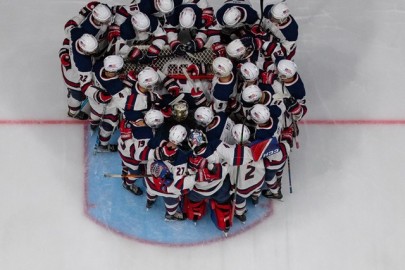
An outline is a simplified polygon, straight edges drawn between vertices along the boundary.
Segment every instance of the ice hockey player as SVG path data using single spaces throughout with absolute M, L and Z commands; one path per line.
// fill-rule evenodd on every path
M 283 2 L 279 2 L 281 3 L 268 5 L 264 10 L 264 19 L 262 23 L 262 27 L 266 30 L 271 32 L 278 40 L 281 44 L 285 56 L 287 60 L 292 60 L 296 52 L 296 44 L 298 37 L 298 24 L 290 13 L 288 6 Z
M 262 186 L 264 182 L 265 170 L 263 159 L 246 164 L 233 167 L 230 173 L 231 180 L 235 181 L 236 188 L 235 209 L 234 216 L 242 222 L 246 222 L 246 200 L 250 197 L 254 205 L 258 204 Z M 232 135 L 234 139 L 238 144 L 249 145 L 250 141 L 250 132 L 246 125 L 240 124 L 236 124 L 232 129 Z
M 72 42 L 70 59 L 72 67 L 79 81 L 77 82 L 79 83 L 81 92 L 91 100 L 96 101 L 93 103 L 104 104 L 109 103 L 112 98 L 107 92 L 101 90 L 96 87 L 94 83 L 92 70 L 93 66 L 94 57 L 93 56 L 99 46 L 95 37 L 89 34 L 83 32 L 81 28 L 75 28 L 71 30 L 72 38 Z
M 189 175 L 187 168 L 187 162 L 189 154 L 176 147 L 181 144 L 187 136 L 187 131 L 182 125 L 176 125 L 171 128 L 169 135 L 169 142 L 172 147 L 172 150 L 176 152 L 173 159 L 161 161 L 148 162 L 147 173 L 153 175 L 146 177 L 147 195 L 147 200 L 146 207 L 151 208 L 155 202 L 158 196 L 163 197 L 165 204 L 166 211 L 165 218 L 167 220 L 183 220 L 186 218 L 181 211 L 178 210 L 180 199 L 181 201 L 181 196 L 187 193 L 193 188 L 195 180 L 195 175 Z
M 182 56 L 188 53 L 196 53 L 205 49 L 206 42 L 210 39 L 209 44 L 217 43 L 220 42 L 220 27 L 214 21 L 212 22 L 204 19 L 205 17 L 204 12 L 208 12 L 210 10 L 204 11 L 196 4 L 191 3 L 181 5 L 175 8 L 174 13 L 168 17 L 164 28 L 167 34 L 168 42 L 172 51 L 175 55 Z
M 119 54 L 133 62 L 140 62 L 145 64 L 149 64 L 156 60 L 167 40 L 166 34 L 157 18 L 143 13 L 139 11 L 135 11 L 120 25 L 119 36 L 116 36 L 110 43 L 110 53 Z M 149 45 L 146 53 L 144 55 L 137 46 L 140 45 Z
M 111 9 L 108 5 L 97 2 L 91 2 L 84 7 L 83 7 L 79 14 L 68 21 L 65 25 L 65 32 L 69 37 L 69 33 L 75 28 L 78 27 L 82 29 L 84 33 L 91 34 L 96 38 L 99 45 L 97 52 L 97 56 L 101 57 L 108 45 L 107 35 L 109 26 L 112 22 L 113 16 Z
M 213 62 L 212 65 L 214 73 L 213 83 L 211 93 L 212 91 L 212 107 L 215 112 L 219 112 L 227 110 L 229 100 L 236 97 L 236 87 L 237 77 L 232 62 L 228 59 L 224 57 L 216 57 Z
M 300 76 L 297 71 L 297 65 L 293 61 L 289 60 L 281 60 L 277 66 L 277 80 L 273 81 L 272 87 L 276 93 L 281 93 L 290 97 L 284 99 L 284 103 L 286 108 L 288 118 L 287 116 L 285 127 L 293 125 L 294 129 L 294 137 L 298 136 L 298 129 L 297 122 L 300 121 L 307 111 L 306 100 L 306 93 L 305 88 Z
M 262 195 L 267 198 L 274 199 L 282 199 L 281 183 L 283 172 L 283 170 L 289 154 L 293 146 L 293 130 L 291 126 L 282 130 L 279 140 L 279 150 L 280 150 L 264 159 L 265 169 L 265 184 L 267 188 L 262 189 Z
M 151 108 L 155 106 L 161 99 L 158 94 L 154 93 L 154 89 L 157 85 L 160 79 L 158 73 L 154 69 L 150 67 L 145 67 L 137 76 L 137 78 L 131 78 L 134 83 L 132 93 L 128 98 L 125 107 L 126 114 L 130 113 L 133 114 L 137 114 L 137 116 L 133 116 L 134 119 L 139 118 L 143 118 L 144 113 Z M 133 73 L 129 73 L 130 76 Z
M 233 126 L 235 125 L 234 120 L 230 119 L 226 112 L 222 112 L 214 113 L 210 107 L 200 106 L 194 113 L 194 118 L 196 123 L 203 129 L 206 134 L 208 141 L 219 139 L 224 142 L 230 144 L 235 144 L 231 131 Z
M 231 213 L 232 215 L 232 206 L 230 197 L 231 183 L 229 173 L 231 166 L 246 164 L 253 160 L 252 154 L 249 147 L 238 145 L 230 145 L 223 142 L 218 139 L 212 141 L 208 141 L 206 135 L 200 130 L 192 130 L 188 137 L 188 142 L 194 154 L 189 159 L 189 168 L 193 169 L 197 174 L 196 182 L 194 187 L 185 201 L 186 207 L 186 211 L 188 218 L 195 221 L 200 219 L 205 214 L 206 201 L 209 199 L 212 211 L 212 218 L 218 229 L 227 232 L 232 224 Z
M 94 65 L 93 70 L 95 87 L 105 95 L 111 97 L 107 104 L 105 102 L 101 103 L 97 100 L 89 97 L 89 102 L 92 109 L 90 117 L 91 119 L 91 127 L 94 129 L 99 126 L 99 148 L 102 150 L 117 151 L 117 146 L 113 144 L 109 144 L 112 134 L 118 124 L 120 115 L 125 105 L 127 98 L 131 93 L 131 89 L 125 85 L 119 77 L 119 73 L 122 69 L 124 65 L 124 61 L 122 57 L 117 55 L 106 56 L 103 60 L 97 61 Z
M 252 26 L 258 21 L 259 17 L 257 12 L 252 6 L 248 0 L 226 0 L 222 6 L 217 10 L 216 15 L 218 22 L 222 27 L 222 32 L 221 39 L 223 44 L 228 44 L 232 40 L 239 37 L 239 31 L 244 28 L 247 28 Z
M 146 163 L 150 160 L 169 160 L 176 153 L 170 149 L 173 145 L 163 144 L 160 138 L 156 135 L 160 126 L 163 124 L 164 120 L 163 114 L 157 110 L 152 109 L 146 112 L 144 118 L 136 118 L 136 114 L 126 114 L 126 118 L 121 121 L 121 134 L 118 140 L 118 149 L 122 162 L 122 175 L 135 174 L 144 175 L 146 171 Z M 143 177 L 127 177 L 123 176 L 123 187 L 136 195 L 141 195 L 142 193 L 141 189 L 135 185 L 135 181 Z
M 68 92 L 67 97 L 68 112 L 68 116 L 76 119 L 83 120 L 88 120 L 88 114 L 82 110 L 85 104 L 86 96 L 82 93 L 81 88 L 79 77 L 79 73 L 76 65 L 72 61 L 72 57 L 71 42 L 68 38 L 64 38 L 63 45 L 59 52 L 59 56 L 61 63 L 61 69 L 62 75 L 66 88 Z

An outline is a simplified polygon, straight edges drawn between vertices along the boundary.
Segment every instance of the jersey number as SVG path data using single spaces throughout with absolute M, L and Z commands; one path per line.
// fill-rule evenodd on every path
M 250 180 L 248 179 L 253 179 L 254 177 L 254 175 L 255 167 L 251 165 L 247 165 L 247 169 L 248 171 L 245 176 L 245 181 Z

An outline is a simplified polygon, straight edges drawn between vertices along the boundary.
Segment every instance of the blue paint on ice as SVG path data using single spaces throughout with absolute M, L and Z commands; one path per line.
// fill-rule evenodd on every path
M 88 175 L 86 187 L 87 212 L 94 220 L 111 230 L 130 238 L 146 242 L 167 245 L 194 245 L 224 239 L 224 234 L 215 227 L 211 220 L 208 212 L 195 226 L 191 220 L 179 221 L 165 221 L 164 216 L 165 212 L 163 199 L 159 198 L 153 207 L 147 211 L 145 206 L 146 200 L 146 193 L 141 196 L 136 196 L 123 188 L 121 179 L 117 178 L 105 178 L 103 173 L 121 173 L 121 161 L 118 153 L 102 153 L 92 154 L 96 139 L 96 133 L 91 136 L 89 132 L 87 139 Z M 247 221 L 244 225 L 238 220 L 234 219 L 234 224 L 228 234 L 230 236 L 237 234 L 250 228 L 271 214 L 271 201 L 265 198 L 261 198 L 260 203 L 255 208 L 248 199 L 248 206 Z M 137 184 L 145 191 L 145 188 L 141 181 L 137 180 Z

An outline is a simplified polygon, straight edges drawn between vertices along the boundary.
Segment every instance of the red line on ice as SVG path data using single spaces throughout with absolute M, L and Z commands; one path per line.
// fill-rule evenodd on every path
M 401 119 L 309 119 L 300 121 L 300 124 L 309 125 L 405 125 L 405 120 Z M 89 121 L 74 120 L 66 119 L 68 120 L 35 119 L 0 119 L 0 124 L 9 125 L 85 125 L 89 124 Z

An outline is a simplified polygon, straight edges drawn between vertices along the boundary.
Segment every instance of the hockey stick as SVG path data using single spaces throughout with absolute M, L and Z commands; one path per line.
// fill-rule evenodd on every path
M 291 194 L 293 192 L 292 187 L 291 171 L 291 167 L 289 154 L 288 153 L 287 160 L 288 171 L 289 183 L 289 190 Z M 284 112 L 284 127 L 287 127 L 287 121 L 286 117 L 287 118 L 285 114 L 287 112 Z M 282 85 L 282 91 L 285 96 L 284 87 L 284 83 L 280 84 Z
M 233 224 L 234 217 L 236 208 L 236 203 L 238 186 L 240 170 L 240 165 L 237 165 L 237 169 L 235 183 L 235 191 L 233 195 L 232 201 L 231 214 L 231 224 Z M 246 118 L 244 118 L 242 125 L 242 129 L 241 136 L 239 144 L 242 145 L 243 141 L 242 142 L 243 138 L 244 129 Z
M 143 174 L 125 174 L 127 175 L 120 174 L 104 173 L 103 177 L 104 176 L 106 178 L 119 178 L 128 177 L 141 178 L 146 177 L 150 177 L 153 175 Z
M 264 0 L 260 0 L 260 5 L 261 17 L 259 22 L 259 26 L 261 25 L 264 15 Z

